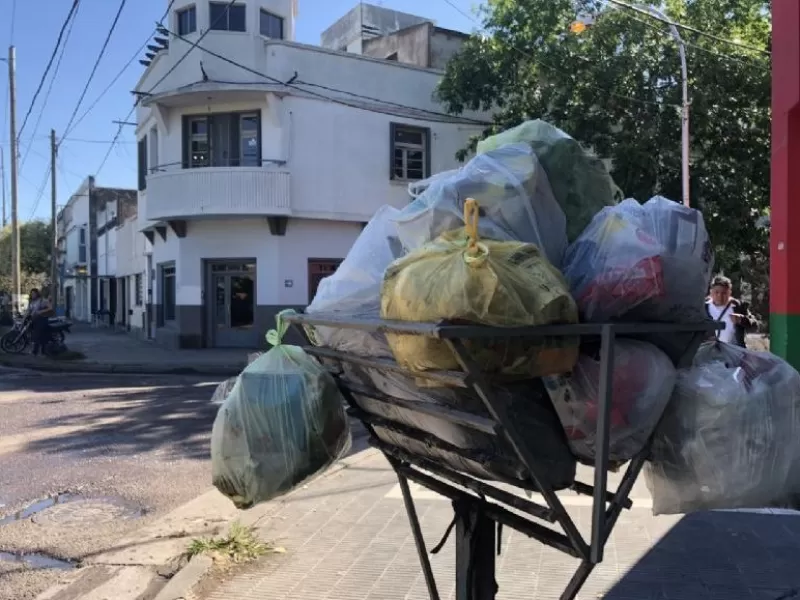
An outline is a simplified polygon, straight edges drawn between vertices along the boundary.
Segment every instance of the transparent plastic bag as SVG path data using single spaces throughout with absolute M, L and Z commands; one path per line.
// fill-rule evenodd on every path
M 478 155 L 492 151 L 507 144 L 524 142 L 533 149 L 546 173 L 554 196 L 566 216 L 566 232 L 569 242 L 574 241 L 591 221 L 594 215 L 604 207 L 613 205 L 622 200 L 622 193 L 612 179 L 602 160 L 583 149 L 577 141 L 556 127 L 542 120 L 531 120 L 479 142 L 477 148 Z
M 464 211 L 465 228 L 444 234 L 432 242 L 396 261 L 386 270 L 381 295 L 381 318 L 393 320 L 432 322 L 446 320 L 505 327 L 577 322 L 577 309 L 561 275 L 542 255 L 535 245 L 516 242 L 478 241 L 478 203 L 473 199 L 467 199 Z M 467 344 L 477 362 L 488 372 L 499 372 L 523 378 L 566 372 L 574 366 L 578 351 L 576 338 L 472 340 Z M 415 335 L 387 334 L 392 353 L 399 364 L 415 372 L 459 368 L 453 353 L 443 341 Z M 418 385 L 429 386 L 436 384 L 421 378 Z
M 386 268 L 403 253 L 397 234 L 394 220 L 400 211 L 390 206 L 383 206 L 378 210 L 359 236 L 345 259 L 334 273 L 321 281 L 314 299 L 305 312 L 312 315 L 326 314 L 362 318 L 378 318 L 380 311 L 380 290 Z M 326 327 L 305 327 L 308 336 L 314 344 L 362 356 L 391 357 L 384 334 Z
M 713 255 L 701 212 L 660 197 L 655 197 L 643 205 L 630 198 L 616 206 L 603 209 L 574 243 L 567 249 L 563 271 L 585 320 L 599 322 L 624 317 L 631 320 L 679 322 L 696 322 L 706 319 L 704 304 L 713 265 Z
M 718 342 L 709 342 L 700 347 L 691 368 L 679 371 L 675 392 L 655 433 L 651 461 L 645 468 L 646 482 L 653 498 L 653 514 L 673 514 L 712 509 L 761 508 L 780 503 L 789 495 L 798 490 L 797 473 L 793 468 L 799 458 L 800 434 L 800 374 L 783 360 L 771 354 L 756 352 Z
M 285 494 L 324 469 L 350 450 L 350 432 L 344 409 L 344 400 L 333 378 L 324 367 L 298 347 L 280 343 L 287 328 L 282 319 L 288 311 L 284 311 L 277 316 L 277 328 L 267 333 L 267 341 L 275 347 L 258 358 L 241 373 L 229 395 L 219 410 L 213 426 L 211 438 L 212 484 L 239 508 L 247 508 Z
M 234 387 L 238 379 L 238 376 L 229 378 L 217 385 L 211 399 L 211 404 L 222 405 Z M 255 360 L 265 353 L 258 351 L 258 352 L 249 353 L 247 363 L 248 365 L 252 364 Z
M 404 247 L 413 251 L 444 233 L 464 226 L 463 218 L 464 204 L 467 198 L 474 198 L 482 208 L 479 233 L 482 238 L 500 241 L 519 241 L 537 245 L 555 266 L 560 266 L 567 243 L 565 215 L 555 200 L 546 176 L 531 148 L 526 144 L 512 144 L 473 158 L 462 169 L 433 177 L 424 191 L 400 213 L 397 219 L 397 230 Z
M 676 380 L 676 370 L 667 355 L 651 344 L 633 340 L 619 339 L 614 348 L 610 441 L 610 458 L 615 461 L 626 461 L 634 457 L 648 442 L 671 396 Z M 571 449 L 577 456 L 587 459 L 595 459 L 599 397 L 600 365 L 599 348 L 594 352 L 581 354 L 571 375 L 545 378 L 545 385 L 565 430 Z

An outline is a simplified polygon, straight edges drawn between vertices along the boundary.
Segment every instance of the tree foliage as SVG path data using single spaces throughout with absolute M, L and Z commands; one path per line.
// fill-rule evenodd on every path
M 26 293 L 32 287 L 43 287 L 48 277 L 52 244 L 51 229 L 50 225 L 42 221 L 30 221 L 20 225 L 20 245 L 21 255 L 20 260 L 22 293 Z M 0 231 L 0 291 L 6 291 L 11 292 L 12 285 L 11 272 L 11 255 L 12 239 L 10 226 Z
M 532 118 L 542 118 L 560 127 L 601 156 L 612 160 L 612 176 L 627 196 L 643 201 L 657 194 L 681 200 L 681 82 L 678 46 L 666 23 L 602 0 L 488 0 L 480 15 L 484 34 L 472 36 L 448 65 L 437 95 L 450 112 L 458 114 L 468 109 L 494 111 L 493 126 L 484 131 L 485 136 Z M 755 224 L 769 207 L 770 56 L 681 28 L 686 49 L 691 110 L 691 205 L 702 209 L 717 253 L 717 265 L 736 280 L 741 280 L 745 266 L 768 262 L 768 231 Z M 767 0 L 668 0 L 660 4 L 675 22 L 759 49 L 768 50 L 771 21 Z M 579 35 L 569 29 L 579 16 L 593 23 Z

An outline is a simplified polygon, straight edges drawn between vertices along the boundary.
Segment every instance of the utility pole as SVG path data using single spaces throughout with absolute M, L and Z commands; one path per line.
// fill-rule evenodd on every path
M 51 145 L 51 234 L 52 238 L 51 243 L 51 285 L 50 300 L 53 310 L 56 310 L 58 303 L 58 243 L 57 220 L 57 213 L 56 172 L 57 147 L 55 130 L 51 129 L 50 137 Z
M 6 215 L 6 199 L 5 180 L 4 157 L 3 149 L 4 148 L 0 147 L 0 186 L 2 186 L 2 228 L 5 228 L 7 224 Z
M 18 205 L 17 164 L 18 156 L 16 126 L 16 102 L 15 67 L 15 46 L 10 46 L 7 60 L 9 77 L 10 138 L 11 170 L 11 213 L 12 235 L 12 304 L 15 311 L 19 311 L 21 299 L 20 264 L 20 234 L 18 216 Z

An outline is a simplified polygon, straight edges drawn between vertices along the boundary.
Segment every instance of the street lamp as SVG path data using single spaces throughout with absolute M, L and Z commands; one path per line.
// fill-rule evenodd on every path
M 677 42 L 681 64 L 682 92 L 681 120 L 682 138 L 682 199 L 685 206 L 690 207 L 690 181 L 689 148 L 690 144 L 689 119 L 688 72 L 684 43 L 677 27 L 665 14 L 655 7 L 636 5 L 637 10 L 648 13 L 668 24 L 671 35 Z M 569 29 L 574 33 L 579 34 L 586 30 L 593 23 L 581 19 L 574 22 Z M 620 6 L 628 6 L 620 2 Z

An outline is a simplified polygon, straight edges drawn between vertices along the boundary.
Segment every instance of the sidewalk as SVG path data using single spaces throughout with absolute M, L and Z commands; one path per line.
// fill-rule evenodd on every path
M 290 495 L 282 502 L 255 509 L 263 513 L 255 522 L 263 539 L 286 548 L 286 554 L 269 556 L 229 577 L 207 578 L 185 600 L 359 600 L 428 599 L 427 593 L 396 480 L 383 455 L 369 451 L 363 460 Z M 800 597 L 800 571 L 796 568 L 800 546 L 800 517 L 767 510 L 763 513 L 727 511 L 708 512 L 682 517 L 651 517 L 649 496 L 642 477 L 631 495 L 637 508 L 624 512 L 606 548 L 606 560 L 594 571 L 581 592 L 580 599 L 639 600 L 657 599 L 690 600 L 772 600 Z M 576 567 L 578 561 L 504 528 L 502 554 L 498 559 L 499 599 L 556 599 Z M 438 542 L 452 518 L 450 502 L 412 485 L 429 549 Z M 431 558 L 442 599 L 454 597 L 454 544 L 451 538 L 441 553 Z M 568 492 L 560 494 L 585 536 L 590 522 L 589 499 Z M 580 469 L 580 479 L 591 482 L 589 469 Z
M 174 350 L 158 346 L 154 342 L 137 339 L 126 332 L 100 328 L 93 328 L 83 324 L 75 324 L 67 339 L 67 345 L 70 350 L 83 353 L 87 358 L 80 360 L 53 360 L 25 355 L 11 355 L 0 352 L 0 365 L 11 367 L 63 372 L 157 374 L 198 374 L 220 377 L 231 377 L 236 375 L 247 365 L 247 354 L 253 350 L 235 349 Z

